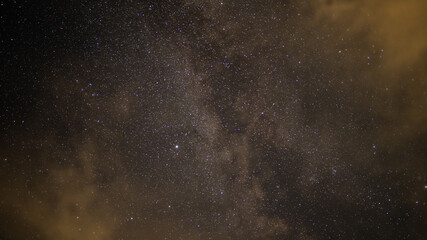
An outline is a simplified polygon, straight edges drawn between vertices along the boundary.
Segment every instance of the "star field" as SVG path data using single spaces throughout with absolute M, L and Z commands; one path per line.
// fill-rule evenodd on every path
M 425 109 L 427 101 L 426 61 L 427 35 L 425 28 L 427 4 L 418 0 L 370 1 L 326 1 L 160 0 L 156 1 L 76 1 L 61 2 L 1 1 L 0 56 L 1 60 L 0 223 L 0 239 L 300 239 L 425 239 L 427 218 L 427 113 Z

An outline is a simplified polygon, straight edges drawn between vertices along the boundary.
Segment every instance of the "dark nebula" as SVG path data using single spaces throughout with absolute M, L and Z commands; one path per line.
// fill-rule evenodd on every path
M 1 69 L 0 216 L 0 240 L 37 239 L 103 239 L 215 239 L 294 239 L 309 240 L 332 239 L 425 239 L 427 235 L 427 27 L 427 3 L 420 0 L 341 0 L 289 1 L 268 0 L 246 1 L 176 0 L 130 1 L 1 1 L 1 26 L 0 43 Z

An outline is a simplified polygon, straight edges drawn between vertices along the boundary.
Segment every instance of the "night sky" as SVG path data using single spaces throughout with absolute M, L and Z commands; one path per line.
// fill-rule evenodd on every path
M 256 240 L 387 239 L 427 239 L 427 2 L 422 0 L 316 0 L 312 1 L 246 0 L 182 0 L 130 1 L 1 1 L 0 144 L 0 240 L 39 239 L 43 240 L 110 239 Z

